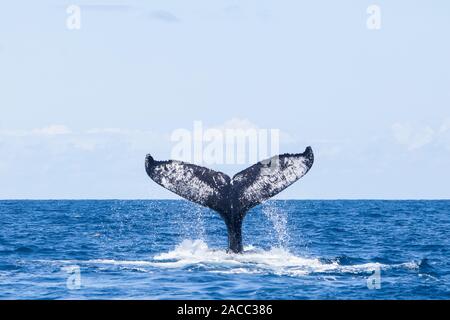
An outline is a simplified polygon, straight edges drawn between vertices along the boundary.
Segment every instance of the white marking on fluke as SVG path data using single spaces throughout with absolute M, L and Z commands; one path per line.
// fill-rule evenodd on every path
M 305 175 L 310 169 L 314 161 L 314 156 L 311 147 L 307 147 L 303 153 L 295 154 L 284 154 L 261 161 L 238 173 L 231 178 L 226 174 L 203 167 L 177 160 L 155 161 L 152 156 L 147 155 L 145 162 L 146 171 L 150 178 L 165 188 L 184 198 L 214 210 L 218 212 L 226 224 L 228 233 L 229 252 L 239 253 L 243 251 L 242 238 L 242 222 L 248 210 L 282 191 Z

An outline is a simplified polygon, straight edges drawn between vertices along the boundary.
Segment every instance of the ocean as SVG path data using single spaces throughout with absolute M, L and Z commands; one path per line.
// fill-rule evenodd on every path
M 227 236 L 225 225 L 216 212 L 183 200 L 163 200 L 0 201 L 0 299 L 450 299 L 450 201 L 396 201 L 360 200 L 344 201 L 273 200 L 256 207 L 249 211 L 244 221 L 243 236 L 245 250 L 243 254 L 226 254 Z

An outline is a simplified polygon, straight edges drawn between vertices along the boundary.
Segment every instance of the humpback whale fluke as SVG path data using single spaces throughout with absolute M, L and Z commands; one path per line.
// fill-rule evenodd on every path
M 146 171 L 150 178 L 163 187 L 186 199 L 212 209 L 218 212 L 227 226 L 229 251 L 239 253 L 243 251 L 242 240 L 242 222 L 248 210 L 262 202 L 274 196 L 304 176 L 310 169 L 314 161 L 314 156 L 311 147 L 307 147 L 303 153 L 295 154 L 284 154 L 261 161 L 236 174 L 231 178 L 226 174 L 203 167 L 177 160 L 157 161 L 150 155 L 146 156 L 145 165 Z

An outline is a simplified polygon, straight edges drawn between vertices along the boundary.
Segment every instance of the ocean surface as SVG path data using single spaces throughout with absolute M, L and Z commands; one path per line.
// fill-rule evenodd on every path
M 244 240 L 245 252 L 241 254 L 226 254 L 227 241 L 225 224 L 215 212 L 185 201 L 152 200 L 146 201 L 118 201 L 0 201 L 0 299 L 450 299 L 450 201 L 269 201 L 251 210 L 244 221 Z

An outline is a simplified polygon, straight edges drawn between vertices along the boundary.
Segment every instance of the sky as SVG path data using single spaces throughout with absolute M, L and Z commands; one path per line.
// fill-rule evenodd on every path
M 2 1 L 0 5 L 0 199 L 133 199 L 178 198 L 149 180 L 144 169 L 144 157 L 149 152 L 157 159 L 169 159 L 174 144 L 169 137 L 177 129 L 193 130 L 194 122 L 200 120 L 205 128 L 251 128 L 280 130 L 280 152 L 298 153 L 310 144 L 315 152 L 315 164 L 306 176 L 277 196 L 283 199 L 450 199 L 450 160 L 450 2 L 438 0 L 356 1 L 221 0 L 85 1 L 30 1 Z M 80 28 L 68 29 L 69 5 L 80 7 Z M 367 21 L 373 17 L 366 9 L 377 4 L 379 29 L 369 29 Z M 211 165 L 215 169 L 231 174 L 248 165 Z

